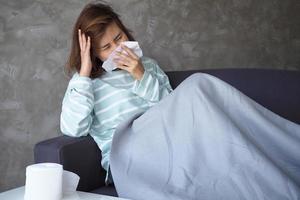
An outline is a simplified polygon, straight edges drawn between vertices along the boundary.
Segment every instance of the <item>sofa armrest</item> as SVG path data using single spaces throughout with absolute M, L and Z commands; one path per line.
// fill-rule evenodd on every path
M 34 157 L 35 163 L 48 162 L 52 162 L 62 164 L 64 169 L 75 173 L 80 176 L 79 184 L 76 190 L 89 192 L 100 187 L 105 186 L 105 179 L 106 171 L 102 168 L 101 163 L 101 152 L 91 136 L 78 137 L 78 138 L 66 136 L 60 136 L 54 138 L 42 141 L 36 144 L 34 148 Z

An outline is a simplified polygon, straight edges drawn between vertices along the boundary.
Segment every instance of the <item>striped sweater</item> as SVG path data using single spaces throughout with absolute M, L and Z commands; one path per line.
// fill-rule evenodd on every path
M 93 79 L 87 77 L 81 76 L 76 72 L 70 80 L 62 102 L 62 111 L 60 117 L 60 128 L 62 133 L 69 136 L 76 137 L 91 135 L 97 144 L 101 151 L 102 155 L 101 165 L 108 173 L 109 165 L 109 156 L 112 139 L 115 130 L 119 123 L 125 119 L 139 112 L 144 112 L 174 90 L 170 86 L 168 77 L 161 69 L 155 60 L 143 56 L 141 59 L 145 70 L 141 80 L 134 79 L 130 73 L 124 70 L 118 70 L 102 74 L 99 78 Z M 107 172 L 105 181 L 107 184 L 109 175 Z

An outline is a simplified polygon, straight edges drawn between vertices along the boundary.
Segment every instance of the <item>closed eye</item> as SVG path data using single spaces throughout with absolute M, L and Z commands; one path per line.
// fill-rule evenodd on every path
M 119 33 L 115 38 L 114 40 L 117 41 L 121 39 L 123 35 L 121 34 L 123 33 Z M 104 46 L 100 49 L 105 50 L 110 48 L 110 45 L 108 44 Z
M 102 46 L 102 50 L 105 50 L 109 48 L 110 46 L 111 45 L 107 45 L 103 47 Z
M 122 37 L 121 33 L 116 39 L 116 40 L 120 40 Z

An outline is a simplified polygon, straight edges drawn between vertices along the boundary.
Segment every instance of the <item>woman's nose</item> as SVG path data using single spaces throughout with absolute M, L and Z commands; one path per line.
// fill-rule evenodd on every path
M 120 44 L 119 42 L 113 42 L 112 44 L 112 48 L 111 48 L 113 52 Z

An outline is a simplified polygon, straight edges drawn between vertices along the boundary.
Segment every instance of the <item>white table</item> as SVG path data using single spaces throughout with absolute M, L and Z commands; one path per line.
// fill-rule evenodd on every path
M 64 196 L 62 200 L 127 200 L 129 199 L 120 198 L 104 195 L 97 194 L 85 192 L 77 191 L 75 193 L 68 195 Z M 24 198 L 25 186 L 17 188 L 1 193 L 0 194 L 0 200 L 24 200 Z

